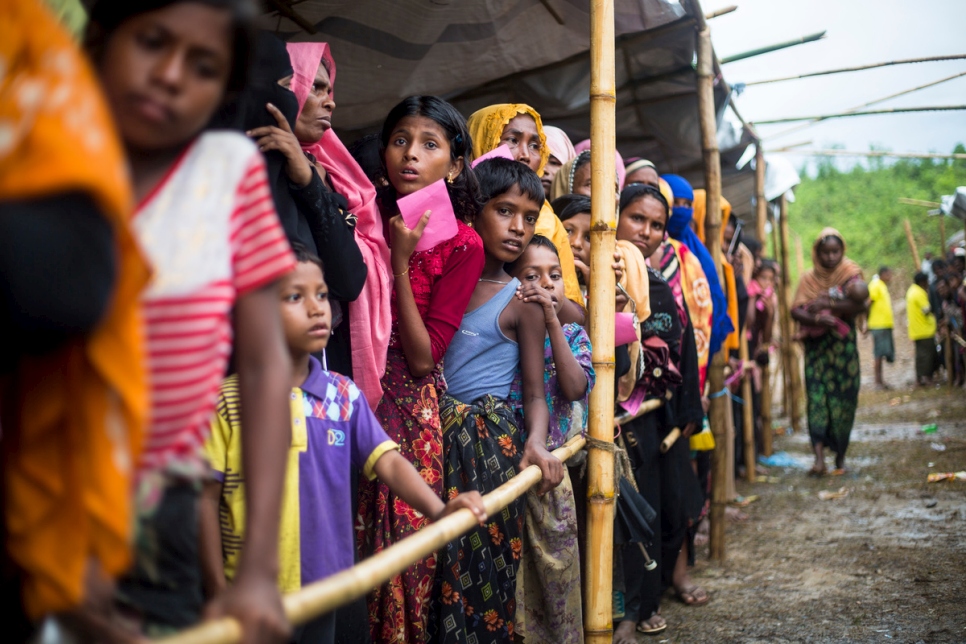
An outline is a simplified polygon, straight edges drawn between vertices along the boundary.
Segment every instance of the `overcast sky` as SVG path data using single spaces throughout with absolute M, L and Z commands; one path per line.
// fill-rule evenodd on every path
M 739 10 L 710 21 L 714 46 L 719 58 L 827 29 L 826 39 L 723 65 L 724 75 L 731 84 L 891 60 L 966 53 L 966 0 L 719 0 L 702 0 L 705 13 L 734 4 Z M 903 90 L 966 71 L 966 59 L 895 66 L 750 87 L 735 101 L 745 120 L 841 112 Z M 966 143 L 966 111 L 850 117 L 825 121 L 804 130 L 773 139 L 768 137 L 798 124 L 760 125 L 767 149 L 812 140 L 812 149 L 841 145 L 849 150 L 864 151 L 874 144 L 896 152 L 951 152 L 956 142 Z M 966 75 L 868 108 L 966 104 Z M 805 159 L 801 156 L 789 156 L 798 168 Z

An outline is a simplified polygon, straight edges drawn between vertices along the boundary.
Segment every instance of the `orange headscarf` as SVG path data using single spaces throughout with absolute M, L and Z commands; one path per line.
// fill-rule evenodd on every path
M 81 601 L 87 560 L 96 558 L 105 572 L 116 575 L 128 568 L 131 530 L 131 475 L 147 413 L 148 399 L 138 307 L 139 295 L 150 274 L 127 226 L 131 210 L 130 188 L 122 151 L 94 75 L 68 35 L 39 0 L 5 0 L 0 3 L 0 56 L 9 66 L 0 77 L 0 121 L 13 124 L 13 138 L 0 145 L 0 201 L 33 198 L 76 190 L 91 195 L 113 228 L 118 269 L 113 298 L 99 326 L 89 335 L 47 355 L 23 360 L 9 382 L 3 383 L 3 473 L 8 554 L 24 574 L 22 596 L 28 615 L 33 618 L 74 607 Z
M 840 287 L 853 278 L 863 274 L 860 266 L 845 256 L 846 243 L 842 235 L 836 228 L 826 227 L 820 232 L 813 245 L 812 250 L 813 268 L 801 276 L 792 304 L 793 308 L 801 306 L 823 295 L 827 295 L 830 289 L 834 287 Z M 818 247 L 827 237 L 835 237 L 841 241 L 843 248 L 843 257 L 837 266 L 832 269 L 826 269 L 818 262 Z
M 729 334 L 724 343 L 723 348 L 730 350 L 739 348 L 740 343 L 738 318 L 737 285 L 733 266 L 726 261 L 721 261 L 722 273 L 727 301 L 727 313 L 732 322 L 734 330 Z M 693 213 L 697 236 L 703 241 L 706 247 L 711 248 L 706 237 L 705 225 L 706 213 L 706 190 L 697 188 L 694 192 Z M 721 195 L 721 208 L 722 208 L 719 245 L 724 238 L 724 231 L 731 214 L 731 204 L 725 197 Z

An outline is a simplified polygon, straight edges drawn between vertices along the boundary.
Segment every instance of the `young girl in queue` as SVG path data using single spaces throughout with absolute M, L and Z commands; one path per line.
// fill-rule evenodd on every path
M 443 495 L 443 440 L 438 399 L 446 388 L 442 375 L 443 358 L 459 326 L 484 265 L 483 245 L 478 234 L 468 225 L 479 209 L 479 187 L 466 163 L 472 144 L 464 118 L 448 103 L 434 96 L 413 96 L 401 102 L 388 114 L 380 134 L 388 184 L 378 197 L 390 250 L 393 279 L 391 331 L 385 373 L 382 380 L 383 396 L 376 413 L 384 429 L 437 495 Z M 369 598 L 370 633 L 374 642 L 425 642 L 426 608 L 433 587 L 437 555 L 420 560 L 374 591 Z M 421 528 L 428 520 L 380 482 L 361 483 L 358 534 L 361 557 L 377 553 Z M 457 222 L 457 235 L 427 250 L 414 251 L 431 214 L 426 212 L 414 229 L 406 227 L 395 200 L 441 180 L 445 180 Z
M 242 412 L 245 467 L 251 491 L 246 501 L 247 541 L 240 558 L 234 585 L 209 603 L 208 617 L 229 613 L 242 623 L 245 642 L 278 641 L 288 630 L 277 589 L 279 508 L 289 439 L 287 374 L 291 371 L 276 301 L 276 283 L 295 263 L 272 203 L 263 159 L 254 143 L 240 133 L 204 131 L 228 95 L 244 88 L 253 41 L 254 5 L 242 0 L 154 0 L 148 3 L 102 0 L 92 7 L 86 42 L 128 155 L 137 205 L 131 225 L 153 269 L 152 281 L 142 297 L 150 388 L 150 422 L 136 471 L 136 562 L 118 585 L 117 604 L 127 619 L 108 616 L 101 623 L 107 641 L 125 641 L 134 630 L 157 635 L 197 623 L 202 611 L 197 505 L 201 481 L 208 475 L 202 449 L 233 339 L 240 391 L 248 402 Z
M 523 547 L 517 581 L 516 633 L 526 641 L 555 642 L 559 644 L 579 644 L 583 632 L 577 514 L 573 483 L 566 467 L 561 485 L 541 496 L 531 489 L 526 496 Z M 507 272 L 521 283 L 517 296 L 525 302 L 536 302 L 542 305 L 547 331 L 544 347 L 544 379 L 547 404 L 550 415 L 546 447 L 551 452 L 587 428 L 588 398 L 595 381 L 590 340 L 585 329 L 574 323 L 560 323 L 558 315 L 566 300 L 560 260 L 555 245 L 545 237 L 535 234 L 524 252 L 515 262 L 507 265 Z M 510 391 L 510 403 L 517 415 L 519 427 L 525 426 L 522 404 L 522 375 L 518 372 Z
M 547 329 L 542 307 L 515 297 L 520 283 L 506 272 L 505 265 L 518 259 L 532 237 L 544 198 L 539 177 L 525 165 L 505 159 L 489 159 L 476 168 L 485 205 L 472 222 L 485 247 L 485 265 L 445 359 L 445 374 L 448 388 L 439 408 L 443 425 L 446 499 L 468 489 L 488 494 L 530 464 L 539 465 L 544 477 L 539 490 L 544 494 L 562 482 L 564 465 L 546 450 L 549 415 L 544 392 L 544 345 Z M 448 544 L 440 556 L 437 584 L 429 630 L 432 642 L 495 642 L 512 638 L 515 631 L 515 579 L 522 547 L 523 499 L 517 499 L 484 528 L 477 529 Z M 508 402 L 511 385 L 518 368 L 522 374 L 524 428 L 519 427 L 517 418 Z

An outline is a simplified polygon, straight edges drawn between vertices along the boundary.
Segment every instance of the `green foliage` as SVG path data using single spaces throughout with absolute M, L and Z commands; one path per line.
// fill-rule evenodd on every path
M 56 15 L 61 21 L 74 35 L 79 37 L 86 23 L 87 15 L 81 0 L 47 0 L 47 3 Z
M 868 168 L 858 165 L 847 171 L 840 171 L 829 156 L 818 161 L 816 177 L 803 176 L 801 185 L 795 190 L 796 202 L 789 204 L 789 225 L 792 236 L 789 253 L 793 284 L 798 280 L 793 238 L 797 235 L 801 240 L 806 271 L 811 267 L 811 247 L 822 228 L 829 226 L 837 228 L 847 241 L 847 255 L 862 266 L 868 279 L 880 265 L 889 265 L 909 279 L 916 269 L 904 231 L 903 219 L 909 220 L 921 256 L 928 250 L 937 255 L 940 251 L 940 216 L 927 216 L 928 208 L 900 204 L 898 200 L 902 197 L 938 202 L 942 195 L 952 194 L 958 186 L 966 185 L 966 160 L 903 159 L 891 164 L 871 164 Z M 961 221 L 946 217 L 945 224 L 947 238 L 959 229 Z M 959 143 L 954 152 L 962 152 L 965 148 Z

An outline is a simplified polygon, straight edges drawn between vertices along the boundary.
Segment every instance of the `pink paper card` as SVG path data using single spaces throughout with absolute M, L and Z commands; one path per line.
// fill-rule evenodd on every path
M 514 160 L 514 158 L 509 147 L 505 144 L 503 144 L 491 151 L 477 158 L 471 162 L 471 167 L 474 168 L 482 162 L 489 159 L 496 158 L 504 158 Z
M 405 223 L 411 229 L 416 227 L 423 214 L 428 210 L 432 213 L 423 234 L 415 248 L 416 251 L 425 251 L 455 236 L 458 231 L 457 221 L 444 179 L 440 180 L 413 193 L 397 200 L 397 205 Z
M 615 314 L 615 346 L 619 346 L 628 344 L 639 341 L 636 331 L 632 313 L 627 313 L 619 312 Z

